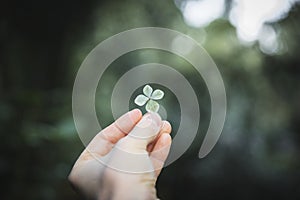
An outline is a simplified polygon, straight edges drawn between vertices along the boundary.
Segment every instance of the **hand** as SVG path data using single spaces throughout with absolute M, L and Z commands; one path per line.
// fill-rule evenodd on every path
M 148 113 L 143 116 L 140 110 L 136 109 L 125 114 L 95 136 L 77 160 L 69 176 L 70 182 L 82 193 L 89 198 L 105 200 L 109 199 L 116 200 L 152 200 L 157 199 L 156 194 L 155 184 L 169 152 L 171 141 L 171 125 L 166 121 L 162 121 L 158 114 L 154 113 Z

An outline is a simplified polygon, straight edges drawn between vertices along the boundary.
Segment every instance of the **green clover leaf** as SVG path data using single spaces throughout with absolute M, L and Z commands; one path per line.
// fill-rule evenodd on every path
M 142 106 L 146 104 L 146 107 L 145 107 L 148 112 L 157 112 L 159 109 L 159 104 L 154 100 L 159 100 L 163 98 L 164 96 L 164 92 L 161 90 L 157 89 L 153 91 L 152 87 L 148 85 L 146 85 L 143 89 L 143 94 L 138 95 L 135 99 L 134 101 L 138 106 Z

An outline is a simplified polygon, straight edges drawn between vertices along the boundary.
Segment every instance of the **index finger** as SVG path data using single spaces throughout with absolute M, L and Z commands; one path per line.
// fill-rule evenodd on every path
M 90 153 L 95 153 L 101 156 L 103 156 L 107 154 L 119 140 L 128 134 L 140 120 L 142 118 L 142 114 L 140 110 L 139 109 L 135 109 L 131 111 L 130 111 L 123 115 L 119 118 L 113 123 L 98 133 L 92 140 L 87 147 L 88 151 L 90 151 Z

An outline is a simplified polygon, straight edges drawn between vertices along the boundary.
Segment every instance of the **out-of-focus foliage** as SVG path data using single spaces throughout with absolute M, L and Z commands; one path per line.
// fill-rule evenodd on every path
M 180 12 L 173 1 L 152 0 L 102 1 L 26 1 L 3 3 L 0 8 L 0 119 L 1 141 L 0 165 L 1 185 L 0 199 L 79 199 L 67 182 L 66 178 L 73 163 L 84 147 L 78 138 L 72 118 L 71 97 L 73 82 L 80 64 L 88 53 L 100 42 L 108 37 L 125 30 L 137 27 L 156 26 L 174 29 L 189 35 L 202 44 L 217 64 L 225 83 L 228 101 L 228 114 L 222 135 L 214 150 L 205 158 L 199 161 L 197 154 L 207 127 L 210 116 L 210 98 L 201 76 L 195 76 L 191 66 L 183 60 L 167 52 L 149 50 L 132 52 L 121 57 L 112 64 L 100 81 L 100 86 L 96 97 L 105 103 L 96 106 L 100 123 L 105 126 L 113 121 L 110 109 L 110 96 L 113 86 L 121 75 L 132 67 L 143 63 L 156 62 L 173 66 L 188 78 L 196 92 L 200 102 L 201 115 L 200 130 L 196 140 L 182 158 L 164 170 L 158 182 L 158 193 L 161 199 L 263 199 L 300 199 L 300 170 L 300 60 L 298 55 L 300 51 L 299 8 L 295 7 L 285 19 L 279 22 L 281 29 L 280 35 L 285 45 L 282 54 L 271 56 L 263 54 L 257 45 L 251 46 L 243 46 L 237 38 L 235 28 L 229 24 L 227 20 L 218 19 L 205 28 L 192 28 L 186 25 Z M 168 112 L 168 119 L 173 125 L 175 132 L 178 127 L 178 101 L 167 88 L 161 88 L 168 94 L 162 102 Z M 133 97 L 141 91 L 136 91 Z
M 236 29 L 237 36 L 240 41 L 251 46 L 251 45 L 258 42 L 260 50 L 266 54 L 273 55 L 279 53 L 285 50 L 284 45 L 280 38 L 280 27 L 277 23 L 278 21 L 286 18 L 289 12 L 300 0 L 266 0 L 262 1 L 258 0 L 174 0 L 175 3 L 180 10 L 186 23 L 193 27 L 201 28 L 206 27 L 213 22 L 221 18 L 229 21 Z

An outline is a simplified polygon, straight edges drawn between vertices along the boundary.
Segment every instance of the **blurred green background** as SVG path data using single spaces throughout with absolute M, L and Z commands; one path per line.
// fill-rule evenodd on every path
M 200 101 L 201 115 L 200 129 L 196 139 L 186 153 L 176 162 L 164 169 L 157 183 L 159 197 L 164 200 L 187 199 L 300 199 L 300 30 L 299 25 L 300 15 L 299 6 L 294 6 L 287 15 L 280 20 L 271 24 L 278 35 L 278 48 L 265 50 L 259 43 L 246 44 L 237 37 L 236 27 L 227 21 L 232 0 L 226 0 L 224 15 L 206 26 L 198 27 L 188 25 L 179 8 L 180 1 L 160 0 L 69 1 L 65 0 L 40 1 L 30 0 L 28 1 L 5 1 L 0 3 L 0 126 L 1 133 L 0 170 L 1 181 L 0 199 L 80 199 L 67 182 L 66 178 L 77 157 L 84 148 L 76 132 L 72 116 L 71 102 L 73 84 L 77 71 L 85 57 L 98 43 L 115 34 L 135 27 L 155 26 L 173 29 L 189 35 L 202 44 L 217 64 L 223 78 L 227 93 L 228 109 L 225 125 L 220 140 L 210 154 L 205 158 L 200 160 L 197 155 L 210 119 L 210 100 L 205 84 L 200 76 L 194 74 L 189 65 L 174 55 L 169 53 L 151 50 L 138 51 L 127 54 L 115 61 L 100 81 L 102 85 L 96 97 L 108 103 L 96 105 L 100 122 L 104 127 L 113 121 L 110 108 L 110 96 L 113 85 L 124 72 L 136 65 L 151 62 L 157 62 L 176 67 L 191 83 Z M 168 89 L 162 88 L 171 94 L 163 103 L 168 111 L 168 118 L 176 131 L 178 125 L 178 102 Z

